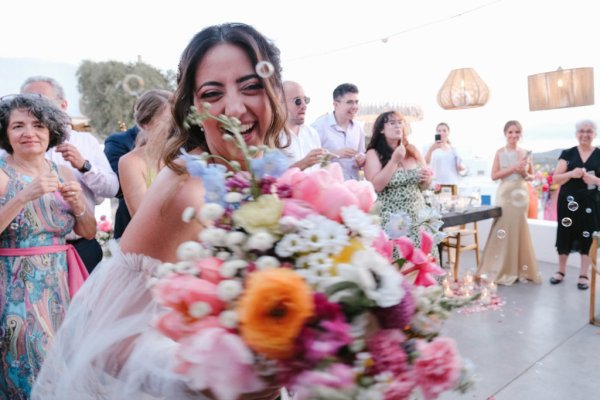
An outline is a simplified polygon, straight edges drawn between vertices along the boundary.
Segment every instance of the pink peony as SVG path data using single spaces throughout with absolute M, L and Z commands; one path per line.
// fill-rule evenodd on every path
M 237 400 L 241 394 L 255 392 L 264 388 L 265 384 L 257 375 L 254 370 L 254 355 L 237 334 L 230 333 L 222 328 L 208 328 L 195 335 L 186 338 L 181 341 L 181 346 L 178 351 L 178 358 L 181 362 L 176 371 L 183 374 L 189 378 L 188 384 L 192 389 L 200 391 L 209 389 L 221 400 Z
M 401 331 L 394 329 L 384 329 L 377 332 L 367 340 L 367 347 L 373 358 L 374 362 L 372 369 L 374 373 L 378 373 L 389 372 L 396 376 L 408 370 L 408 356 L 403 346 L 406 339 L 405 335 Z
M 355 385 L 353 368 L 344 364 L 337 363 L 330 365 L 327 369 L 322 371 L 314 370 L 305 371 L 298 375 L 293 385 L 294 395 L 294 400 L 306 400 L 313 399 L 315 391 L 320 387 L 324 387 L 339 390 L 352 389 Z
M 98 230 L 102 231 L 103 232 L 108 233 L 112 232 L 113 228 L 111 223 L 104 214 L 100 217 L 100 221 L 98 224 Z
M 417 344 L 417 349 L 419 353 L 419 357 L 415 360 L 415 368 L 418 378 L 418 383 L 422 390 L 426 400 L 434 399 L 438 397 L 441 393 L 454 387 L 460 377 L 461 364 L 458 352 L 455 343 L 452 339 L 445 337 L 439 337 L 430 342 L 419 340 Z
M 282 216 L 290 216 L 295 218 L 299 220 L 305 219 L 307 216 L 317 214 L 313 208 L 307 203 L 299 200 L 293 199 L 283 199 L 284 205 Z
M 410 240 L 406 237 L 402 237 L 394 240 L 394 243 L 397 244 L 400 252 L 403 256 L 411 265 L 405 266 L 401 271 L 404 275 L 408 275 L 416 271 L 417 275 L 414 282 L 415 286 L 429 286 L 437 284 L 434 276 L 445 275 L 445 271 L 436 264 L 435 260 L 430 254 L 433 244 L 433 237 L 424 231 L 420 231 L 421 245 L 421 249 L 415 248 Z
M 190 275 L 171 275 L 159 281 L 153 288 L 154 294 L 160 304 L 173 309 L 181 314 L 186 318 L 192 320 L 196 319 L 189 313 L 190 306 L 197 303 L 206 303 L 210 308 L 209 314 L 214 315 L 218 315 L 224 307 L 224 303 L 218 298 L 215 284 L 206 280 Z
M 338 222 L 342 221 L 341 214 L 341 208 L 352 205 L 356 205 L 365 212 L 369 211 L 376 199 L 376 195 L 372 185 L 368 182 L 344 181 L 342 170 L 338 163 L 333 163 L 327 167 L 309 173 L 305 173 L 293 168 L 287 171 L 278 180 L 278 184 L 285 184 L 293 188 L 292 198 L 306 202 L 318 213 Z

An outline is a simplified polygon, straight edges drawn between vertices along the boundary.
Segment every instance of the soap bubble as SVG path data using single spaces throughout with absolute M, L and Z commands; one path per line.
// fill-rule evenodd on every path
M 582 235 L 584 238 L 588 238 L 590 237 L 590 233 L 588 231 L 584 231 L 583 230 Z
M 586 213 L 591 214 L 592 213 L 592 209 L 590 208 L 586 208 L 585 211 Z
M 496 234 L 498 239 L 504 239 L 506 236 L 506 231 L 503 229 L 498 229 Z
M 571 202 L 574 201 L 574 197 L 570 195 L 566 197 L 567 202 Z
M 528 191 L 524 189 L 515 189 L 510 193 L 511 202 L 515 207 L 519 208 L 523 207 L 528 206 L 529 202 L 529 198 Z
M 570 201 L 567 206 L 568 209 L 573 212 L 577 211 L 579 207 L 579 205 L 578 203 L 574 201 Z
M 561 220 L 561 225 L 565 227 L 570 227 L 572 225 L 572 221 L 571 218 L 566 217 Z
M 270 62 L 266 61 L 261 61 L 256 64 L 256 65 L 255 69 L 257 74 L 262 78 L 268 78 L 273 75 L 275 71 L 274 67 Z

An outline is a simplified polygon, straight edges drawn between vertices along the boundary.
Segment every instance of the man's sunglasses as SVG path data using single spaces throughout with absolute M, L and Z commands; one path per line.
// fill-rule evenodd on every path
M 293 103 L 297 106 L 301 106 L 302 104 L 302 100 L 307 106 L 310 102 L 310 97 L 306 97 L 306 96 L 302 98 L 301 97 L 297 97 L 293 99 Z

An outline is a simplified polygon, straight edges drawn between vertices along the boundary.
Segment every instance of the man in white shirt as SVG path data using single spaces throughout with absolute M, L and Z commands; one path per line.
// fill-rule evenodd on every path
M 111 198 L 115 196 L 119 188 L 118 178 L 111 168 L 109 163 L 96 138 L 88 132 L 78 132 L 71 129 L 67 141 L 51 149 L 46 153 L 46 157 L 58 164 L 66 165 L 71 167 L 76 178 L 80 182 L 88 209 L 94 210 L 95 206 L 103 202 L 105 198 Z M 53 78 L 42 76 L 35 76 L 27 79 L 21 87 L 21 94 L 36 93 L 48 98 L 66 112 L 68 104 L 62 86 Z M 89 272 L 101 261 L 103 254 L 101 246 L 96 239 L 88 240 L 80 237 L 72 231 L 67 237 L 67 241 L 75 246 Z
M 336 87 L 333 93 L 333 99 L 334 111 L 319 118 L 312 124 L 319 134 L 321 142 L 323 148 L 338 156 L 333 161 L 341 165 L 345 179 L 359 179 L 359 170 L 363 167 L 365 160 L 365 134 L 361 125 L 354 119 L 359 109 L 359 93 L 356 85 L 349 83 L 345 83 Z
M 310 98 L 306 96 L 304 90 L 300 84 L 292 81 L 284 81 L 283 86 L 285 103 L 288 115 L 287 117 L 286 126 L 291 135 L 289 146 L 282 151 L 287 155 L 292 167 L 297 167 L 303 170 L 311 170 L 318 169 L 324 158 L 328 153 L 326 150 L 322 149 L 319 135 L 315 129 L 305 124 L 305 115 Z

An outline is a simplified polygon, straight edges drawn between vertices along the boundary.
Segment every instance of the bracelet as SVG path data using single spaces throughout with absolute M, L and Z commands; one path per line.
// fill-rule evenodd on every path
M 78 214 L 74 214 L 75 219 L 79 219 L 79 218 L 83 217 L 86 212 L 86 211 L 85 207 L 82 212 Z

